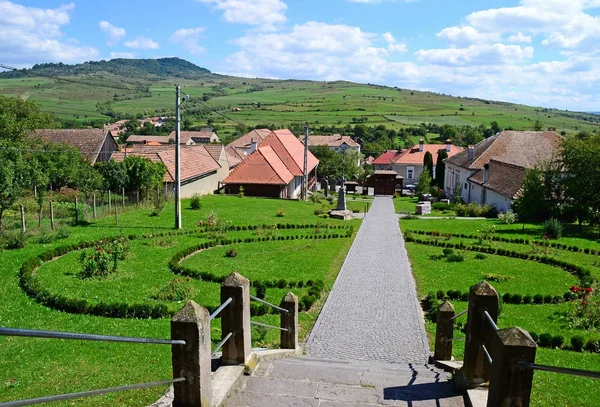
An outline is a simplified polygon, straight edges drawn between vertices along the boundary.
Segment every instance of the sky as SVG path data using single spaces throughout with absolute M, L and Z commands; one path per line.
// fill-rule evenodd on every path
M 600 111 L 600 0 L 250 0 L 172 0 L 168 2 L 149 0 L 78 0 L 67 2 L 52 0 L 0 1 L 0 63 L 21 68 L 44 62 L 74 63 L 113 58 L 154 58 L 177 56 L 217 73 L 249 77 L 322 80 L 345 80 L 489 99 L 579 111 Z

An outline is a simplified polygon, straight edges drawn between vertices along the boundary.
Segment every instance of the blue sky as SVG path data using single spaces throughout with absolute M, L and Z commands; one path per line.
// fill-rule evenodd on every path
M 572 110 L 600 111 L 600 0 L 279 0 L 173 0 L 169 2 L 146 0 L 62 1 L 50 0 L 0 0 L 0 63 L 20 67 L 46 62 L 72 63 L 118 57 L 135 58 L 180 57 L 215 72 L 240 76 L 324 80 L 348 80 L 432 91 L 460 96 L 477 97 Z

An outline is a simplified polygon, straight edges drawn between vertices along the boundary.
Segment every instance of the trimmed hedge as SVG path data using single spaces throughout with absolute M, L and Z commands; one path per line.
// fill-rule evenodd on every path
M 456 243 L 452 243 L 448 241 L 442 241 L 437 239 L 429 240 L 418 239 L 408 234 L 405 238 L 405 242 L 412 242 L 418 244 L 434 246 L 448 248 L 452 248 L 470 251 L 497 255 L 525 260 L 529 260 L 561 268 L 579 278 L 581 286 L 588 287 L 592 285 L 594 281 L 590 271 L 576 264 L 571 263 L 559 259 L 544 255 L 531 254 L 500 248 L 481 246 L 467 246 L 462 242 Z M 430 234 L 429 232 L 420 234 Z
M 81 314 L 117 318 L 161 318 L 170 317 L 174 314 L 165 304 L 139 303 L 130 304 L 124 303 L 93 303 L 85 299 L 70 298 L 61 294 L 53 293 L 41 284 L 35 274 L 38 268 L 45 262 L 50 261 L 74 251 L 85 249 L 93 247 L 101 241 L 112 240 L 119 236 L 110 236 L 92 241 L 85 241 L 48 250 L 22 264 L 19 273 L 19 285 L 26 294 L 37 302 L 50 308 L 74 314 Z M 179 270 L 181 274 L 193 277 L 197 274 L 202 280 L 221 283 L 226 278 L 206 272 L 199 272 L 179 266 L 178 262 L 174 264 L 172 260 L 182 253 L 186 253 L 191 249 L 201 247 L 181 257 L 178 261 L 197 251 L 220 244 L 225 245 L 235 243 L 275 240 L 286 240 L 305 239 L 309 236 L 280 236 L 276 237 L 263 237 L 240 239 L 220 239 L 198 245 L 178 253 L 171 260 L 169 267 L 172 271 Z M 290 288 L 308 286 L 312 287 L 320 282 L 320 288 L 308 292 L 314 300 L 305 302 L 308 306 L 306 310 L 321 296 L 323 285 L 322 281 L 292 282 L 279 280 L 266 282 L 265 287 L 273 287 L 284 284 Z M 193 230 L 164 232 L 137 235 L 131 234 L 126 237 L 131 241 L 161 237 L 193 235 L 199 233 L 199 228 Z M 354 231 L 353 226 L 327 225 L 318 225 L 330 229 L 346 229 L 346 234 L 333 233 L 326 235 L 310 235 L 311 238 L 338 238 L 351 237 Z M 273 311 L 278 312 L 265 305 L 252 303 L 251 308 L 254 315 L 263 315 Z M 281 229 L 303 229 L 312 228 L 317 225 L 300 225 L 285 224 Z M 261 226 L 251 225 L 249 226 L 229 227 L 229 230 L 254 230 Z M 207 308 L 211 313 L 219 306 L 208 306 Z

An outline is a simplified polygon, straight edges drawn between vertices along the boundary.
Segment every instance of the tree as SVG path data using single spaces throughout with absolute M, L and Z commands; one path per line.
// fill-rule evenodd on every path
M 445 184 L 445 164 L 443 160 L 449 157 L 445 149 L 440 149 L 437 153 L 436 168 L 435 177 L 435 181 L 434 183 L 438 188 L 443 189 Z
M 536 222 L 549 218 L 549 209 L 547 208 L 544 183 L 543 182 L 542 171 L 537 167 L 533 169 L 526 169 L 525 177 L 523 181 L 523 185 L 518 197 L 514 201 L 512 205 L 513 211 L 517 214 L 518 218 L 521 222 Z
M 491 125 L 491 129 L 494 135 L 501 131 L 501 129 L 497 121 L 493 121 L 489 124 Z
M 600 135 L 596 135 L 586 140 L 574 139 L 567 139 L 563 141 L 560 159 L 565 174 L 563 178 L 563 183 L 567 204 L 572 213 L 576 216 L 580 226 L 585 222 L 589 222 L 593 218 L 593 214 L 600 211 L 600 194 L 598 194 L 598 189 L 600 185 Z
M 102 189 L 117 192 L 126 186 L 129 182 L 127 170 L 123 162 L 117 162 L 113 160 L 106 162 L 100 162 L 95 164 L 96 169 L 102 178 Z
M 416 193 L 420 195 L 421 194 L 426 194 L 430 193 L 431 187 L 431 178 L 428 172 L 428 171 L 423 170 L 419 176 L 418 180 L 418 184 L 416 189 Z
M 424 156 L 423 167 L 423 171 L 428 173 L 429 177 L 433 179 L 433 158 L 432 154 L 428 151 L 427 151 Z
M 148 190 L 161 184 L 167 169 L 162 162 L 153 163 L 153 162 L 146 158 L 134 156 L 128 156 L 123 162 L 127 172 L 127 177 L 128 181 L 127 186 L 130 191 Z
M 536 131 L 542 131 L 543 127 L 543 124 L 539 118 L 538 117 L 534 123 L 533 130 Z
M 462 197 L 462 188 L 461 183 L 457 182 L 456 182 L 453 189 L 451 197 L 451 202 L 455 204 L 459 204 L 464 203 L 464 201 Z

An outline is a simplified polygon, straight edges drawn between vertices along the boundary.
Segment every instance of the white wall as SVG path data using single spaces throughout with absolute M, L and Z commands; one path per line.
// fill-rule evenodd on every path
M 506 212 L 511 207 L 512 201 L 508 198 L 505 197 L 491 190 L 487 189 L 486 192 L 486 203 L 493 206 L 500 212 Z

